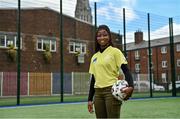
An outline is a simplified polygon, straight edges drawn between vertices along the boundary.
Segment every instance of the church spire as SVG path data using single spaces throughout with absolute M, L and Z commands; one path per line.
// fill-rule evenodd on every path
M 77 0 L 75 12 L 75 17 L 82 20 L 87 22 L 92 23 L 92 19 L 91 10 L 89 3 L 89 0 Z

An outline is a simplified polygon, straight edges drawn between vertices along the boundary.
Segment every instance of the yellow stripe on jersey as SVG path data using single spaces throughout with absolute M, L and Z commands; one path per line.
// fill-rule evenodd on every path
M 109 47 L 105 49 L 102 53 L 100 52 L 95 53 L 91 59 L 90 67 L 89 69 L 89 73 L 94 75 L 95 79 L 95 88 L 102 88 L 110 86 L 116 81 L 118 76 L 119 76 L 119 69 L 122 63 L 123 64 L 127 64 L 127 60 L 126 59 L 120 50 L 114 47 L 110 46 Z

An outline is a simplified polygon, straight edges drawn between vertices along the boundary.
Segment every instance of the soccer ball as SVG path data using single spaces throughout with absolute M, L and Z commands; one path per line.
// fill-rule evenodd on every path
M 124 101 L 124 99 L 126 96 L 126 94 L 121 92 L 121 90 L 125 90 L 128 86 L 128 84 L 126 80 L 117 80 L 113 85 L 111 91 L 112 91 L 112 95 L 117 99 L 121 101 Z

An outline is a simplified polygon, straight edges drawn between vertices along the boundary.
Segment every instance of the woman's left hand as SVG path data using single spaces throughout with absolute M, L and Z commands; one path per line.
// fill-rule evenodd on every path
M 93 107 L 93 102 L 92 101 L 88 101 L 88 110 L 91 114 L 92 113 L 94 112 Z
M 126 87 L 128 88 L 124 88 L 126 89 L 121 91 L 126 94 L 126 98 L 125 96 L 124 100 L 128 100 L 129 98 L 129 96 L 130 98 L 132 94 L 134 89 L 133 87 Z

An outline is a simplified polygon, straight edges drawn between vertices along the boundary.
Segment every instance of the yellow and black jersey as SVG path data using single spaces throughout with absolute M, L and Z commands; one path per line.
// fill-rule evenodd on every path
M 92 58 L 91 59 L 90 67 L 89 69 L 89 73 L 94 75 L 95 79 L 95 83 L 94 87 L 97 88 L 102 88 L 110 86 L 116 81 L 118 76 L 119 76 L 119 70 L 121 65 L 123 64 L 127 64 L 127 61 L 122 52 L 118 49 L 114 47 L 110 46 L 109 47 L 105 49 L 102 53 L 100 51 L 94 54 Z

